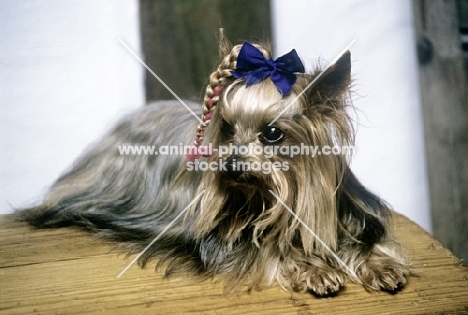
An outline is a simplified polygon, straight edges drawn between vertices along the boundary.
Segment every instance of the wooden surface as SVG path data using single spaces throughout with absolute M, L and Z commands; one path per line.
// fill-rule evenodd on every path
M 189 285 L 183 276 L 166 280 L 151 268 L 143 270 L 134 265 L 120 278 L 116 277 L 127 265 L 132 257 L 128 258 L 113 251 L 110 245 L 94 239 L 87 233 L 70 229 L 31 231 L 25 224 L 11 222 L 7 216 L 1 216 L 0 221 L 0 314 L 222 314 L 414 314 L 468 314 L 468 268 L 439 243 L 418 226 L 402 216 L 395 218 L 396 232 L 420 276 L 410 278 L 409 284 L 398 294 L 378 293 L 368 293 L 361 286 L 349 284 L 335 297 L 320 298 L 310 295 L 285 292 L 277 287 L 253 293 L 242 292 L 238 295 L 229 297 L 223 295 L 222 284 L 209 281 Z
M 419 79 L 424 124 L 425 144 L 429 191 L 433 229 L 433 233 L 438 240 L 462 259 L 468 260 L 468 106 L 468 77 L 465 71 L 465 64 L 460 37 L 456 1 L 434 1 L 414 0 L 414 19 L 418 41 Z

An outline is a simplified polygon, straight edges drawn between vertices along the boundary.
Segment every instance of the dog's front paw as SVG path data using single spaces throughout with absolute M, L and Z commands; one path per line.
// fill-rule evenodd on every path
M 344 275 L 339 271 L 335 269 L 329 268 L 313 267 L 308 271 L 309 275 L 306 280 L 307 285 L 308 289 L 315 293 L 319 295 L 326 295 L 335 293 L 340 290 L 341 287 L 344 286 Z
M 357 274 L 366 290 L 371 291 L 376 291 L 380 290 L 393 291 L 398 290 L 406 284 L 410 271 L 408 266 L 390 257 L 383 259 L 373 260 L 372 258 L 364 263 L 358 270 Z
M 335 293 L 340 290 L 341 287 L 344 286 L 344 275 L 339 271 L 330 267 L 329 268 L 325 267 L 310 266 L 309 268 L 300 275 L 298 280 L 301 282 L 294 286 L 297 291 L 312 292 L 318 295 L 327 295 Z

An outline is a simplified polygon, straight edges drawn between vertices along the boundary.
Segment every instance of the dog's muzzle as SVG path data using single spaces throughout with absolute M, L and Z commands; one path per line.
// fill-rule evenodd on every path
M 226 160 L 225 169 L 224 171 L 223 169 L 223 173 L 232 179 L 236 180 L 237 179 L 244 173 L 244 170 L 238 163 L 239 156 L 233 155 L 235 156 L 231 156 Z

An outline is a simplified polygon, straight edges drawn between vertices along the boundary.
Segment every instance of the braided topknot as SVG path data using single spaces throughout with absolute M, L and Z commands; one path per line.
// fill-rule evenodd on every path
M 210 75 L 203 102 L 203 111 L 201 121 L 198 126 L 194 142 L 195 147 L 199 148 L 203 141 L 206 127 L 209 125 L 214 111 L 220 98 L 220 95 L 227 81 L 226 79 L 231 76 L 231 71 L 236 70 L 237 57 L 243 45 L 237 45 L 233 47 L 232 46 L 225 37 L 222 28 L 220 31 L 219 52 L 221 61 L 216 70 Z M 266 58 L 270 58 L 270 53 L 263 47 L 259 45 L 253 45 L 261 51 Z M 193 160 L 198 159 L 201 155 L 192 155 L 187 156 L 188 160 Z

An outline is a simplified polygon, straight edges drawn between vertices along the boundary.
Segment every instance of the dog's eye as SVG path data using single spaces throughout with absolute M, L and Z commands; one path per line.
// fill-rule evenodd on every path
M 263 132 L 262 137 L 263 135 L 264 140 L 269 143 L 273 143 L 277 142 L 283 138 L 284 134 L 284 133 L 282 130 L 275 126 L 267 126 Z
M 227 139 L 229 139 L 233 137 L 235 132 L 234 127 L 232 126 L 227 122 L 223 119 L 222 120 L 220 126 L 220 130 L 223 136 Z

